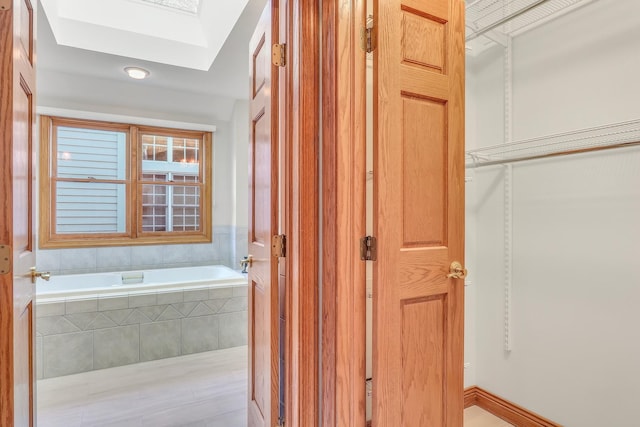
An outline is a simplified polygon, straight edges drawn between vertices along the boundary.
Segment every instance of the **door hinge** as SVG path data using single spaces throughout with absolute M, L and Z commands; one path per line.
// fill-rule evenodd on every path
M 12 251 L 11 246 L 5 245 L 0 245 L 0 274 L 9 274 L 11 271 L 11 253 Z
M 272 255 L 278 258 L 282 258 L 286 256 L 286 235 L 273 235 L 272 238 Z
M 13 2 L 13 0 L 0 0 L 0 11 L 4 11 L 9 10 L 11 9 Z
M 376 34 L 375 27 L 369 25 L 363 29 L 362 36 L 362 48 L 366 53 L 370 53 L 374 51 L 376 47 Z
M 376 261 L 377 255 L 377 241 L 375 237 L 371 236 L 366 236 L 360 239 L 360 256 L 361 260 L 365 261 L 369 260 L 372 261 Z
M 273 44 L 272 49 L 272 61 L 273 65 L 283 67 L 286 65 L 286 44 Z

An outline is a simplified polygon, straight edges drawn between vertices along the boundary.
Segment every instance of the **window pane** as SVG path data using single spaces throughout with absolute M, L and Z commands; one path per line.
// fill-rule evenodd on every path
M 142 140 L 142 155 L 143 160 L 162 161 L 166 162 L 168 159 L 168 146 L 169 138 L 163 136 L 143 135 Z
M 167 216 L 168 207 L 167 200 L 168 187 L 163 185 L 143 185 L 142 200 L 142 231 L 149 232 L 168 231 Z
M 188 182 L 198 182 L 200 174 L 200 168 L 199 159 L 201 151 L 201 140 L 195 139 L 168 137 L 144 134 L 142 137 L 142 168 L 141 168 L 143 179 L 153 174 L 169 174 L 188 175 L 197 178 L 193 181 L 190 179 Z M 157 181 L 160 179 L 151 179 Z M 173 179 L 169 176 L 169 180 Z
M 126 189 L 124 184 L 71 182 L 57 181 L 56 186 L 56 203 L 55 218 L 56 232 L 62 234 L 111 233 L 124 233 L 126 229 L 125 207 Z
M 199 140 L 191 139 L 173 138 L 173 162 L 192 163 L 198 163 L 199 145 Z
M 200 196 L 199 187 L 187 186 L 173 186 L 173 208 L 172 212 L 173 226 L 173 231 L 194 231 L 199 230 L 200 216 L 199 203 L 200 205 Z
M 88 178 L 118 180 L 124 180 L 126 176 L 126 136 L 125 132 L 65 127 L 56 127 L 57 145 L 57 168 L 55 173 L 58 177 L 87 179 Z

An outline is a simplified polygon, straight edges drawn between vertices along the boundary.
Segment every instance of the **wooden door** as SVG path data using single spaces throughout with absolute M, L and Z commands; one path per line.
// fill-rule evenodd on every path
M 374 426 L 441 427 L 461 427 L 463 423 L 463 280 L 447 278 L 452 261 L 463 262 L 464 230 L 464 0 L 378 0 L 374 6 L 374 24 L 377 29 L 377 45 L 374 55 L 374 231 L 378 244 L 377 260 L 374 264 L 374 338 L 373 371 Z
M 0 364 L 0 426 L 33 426 L 35 417 L 34 407 L 35 379 L 34 353 L 35 347 L 34 320 L 34 298 L 35 288 L 31 281 L 29 268 L 35 265 L 32 200 L 34 181 L 34 132 L 35 114 L 34 24 L 36 3 L 29 0 L 0 0 L 0 151 L 0 182 L 2 206 L 0 210 L 0 264 Z
M 248 427 L 272 427 L 277 425 L 279 397 L 278 367 L 279 363 L 279 335 L 278 280 L 277 259 L 271 255 L 271 239 L 278 229 L 278 107 L 277 99 L 278 87 L 277 71 L 272 64 L 271 50 L 273 36 L 272 29 L 278 27 L 272 21 L 272 16 L 277 23 L 278 12 L 273 0 L 268 1 L 250 43 L 250 79 L 251 95 L 250 107 L 251 123 L 249 155 L 249 253 L 252 260 L 248 275 L 249 293 L 249 364 Z

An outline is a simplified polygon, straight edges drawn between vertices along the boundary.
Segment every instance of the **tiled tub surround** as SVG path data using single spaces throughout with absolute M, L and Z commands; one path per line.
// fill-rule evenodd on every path
M 53 377 L 224 348 L 247 345 L 247 293 L 246 278 L 225 283 L 210 283 L 194 282 L 179 289 L 175 283 L 173 287 L 138 290 L 133 287 L 114 287 L 120 291 L 108 294 L 60 295 L 38 296 L 36 307 L 36 347 L 38 379 Z
M 37 266 L 39 271 L 48 271 L 54 274 L 73 274 L 150 269 L 207 265 L 224 265 L 234 268 L 238 268 L 238 263 L 247 253 L 247 228 L 231 226 L 213 226 L 213 243 L 129 246 L 62 249 L 37 249 Z

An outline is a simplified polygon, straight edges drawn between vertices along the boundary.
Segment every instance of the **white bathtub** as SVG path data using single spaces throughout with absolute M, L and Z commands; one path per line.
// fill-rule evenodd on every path
M 173 290 L 202 289 L 220 287 L 243 286 L 247 284 L 247 275 L 235 271 L 225 266 L 209 266 L 189 267 L 102 273 L 63 275 L 52 275 L 50 281 L 38 279 L 36 285 L 36 295 L 39 302 L 95 297 L 120 296 L 159 292 L 168 292 Z M 132 277 L 142 279 L 140 283 L 133 283 L 123 284 L 123 277 L 127 279 Z

